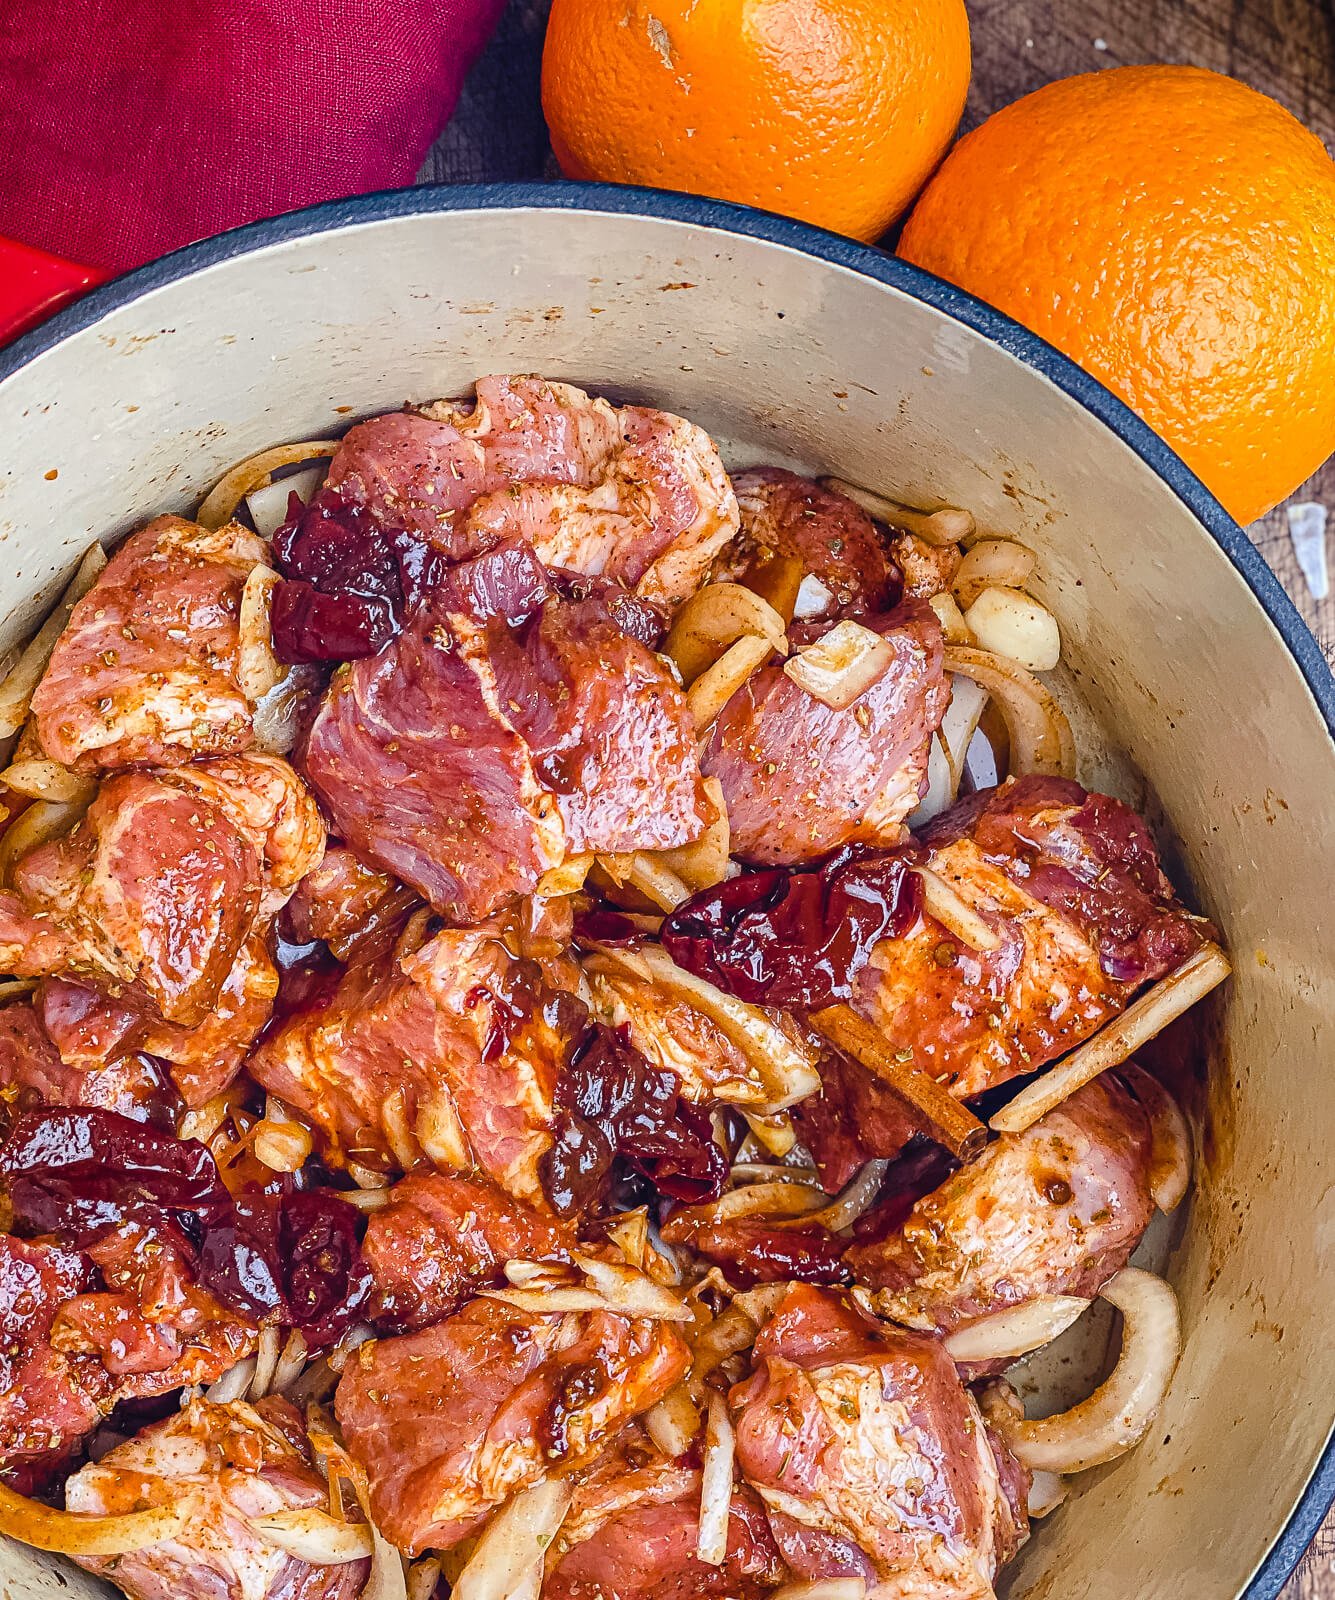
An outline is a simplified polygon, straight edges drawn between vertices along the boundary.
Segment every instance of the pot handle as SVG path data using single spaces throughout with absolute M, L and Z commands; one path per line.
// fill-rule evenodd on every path
M 5 343 L 38 324 L 64 303 L 114 275 L 104 269 L 80 265 L 21 242 L 0 236 L 0 345 Z

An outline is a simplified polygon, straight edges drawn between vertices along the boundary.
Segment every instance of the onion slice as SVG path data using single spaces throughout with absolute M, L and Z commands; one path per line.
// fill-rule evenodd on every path
M 1087 1398 L 1066 1412 L 1041 1420 L 1023 1420 L 995 1387 L 985 1391 L 981 1402 L 988 1421 L 1022 1463 L 1032 1470 L 1063 1474 L 1079 1472 L 1112 1460 L 1134 1447 L 1147 1433 L 1163 1401 L 1180 1354 L 1181 1338 L 1176 1297 L 1164 1279 L 1130 1266 L 1112 1277 L 1099 1294 L 1123 1315 L 1122 1349 L 1117 1363 L 1107 1380 Z
M 1001 947 L 1002 938 L 974 907 L 964 900 L 948 880 L 929 868 L 918 866 L 915 870 L 921 884 L 923 909 L 957 939 L 971 949 L 982 952 L 992 952 Z
M 364 1470 L 348 1453 L 337 1436 L 329 1419 L 317 1406 L 311 1406 L 307 1415 L 307 1433 L 318 1463 L 328 1479 L 338 1476 L 350 1483 L 372 1538 L 371 1568 L 359 1600 L 406 1600 L 406 1583 L 403 1558 L 376 1525 L 370 1510 L 368 1482 Z
M 875 1202 L 890 1164 L 888 1159 L 878 1158 L 866 1162 L 829 1204 L 806 1219 L 808 1223 L 818 1223 L 834 1234 L 853 1225 Z
M 1050 691 L 1019 664 L 984 650 L 963 646 L 948 646 L 944 653 L 945 671 L 970 678 L 993 697 L 1004 719 L 1011 743 L 1010 775 L 1034 773 L 1071 778 L 1075 776 L 1076 752 L 1069 722 Z
M 7 883 L 15 863 L 38 846 L 69 833 L 88 809 L 88 803 L 44 801 L 33 801 L 0 835 L 0 884 Z
M 87 1515 L 50 1508 L 0 1484 L 0 1532 L 33 1548 L 79 1557 L 114 1556 L 138 1551 L 174 1538 L 182 1532 L 199 1513 L 194 1498 L 186 1497 L 171 1505 L 119 1515 Z
M 373 1535 L 368 1525 L 343 1521 L 318 1508 L 305 1508 L 277 1512 L 248 1518 L 249 1526 L 267 1542 L 312 1565 L 321 1566 L 342 1565 L 371 1556 L 373 1552 Z
M 820 479 L 823 485 L 840 493 L 879 520 L 913 533 L 933 545 L 942 546 L 963 541 L 973 536 L 977 528 L 972 513 L 957 507 L 943 507 L 933 511 L 924 511 L 909 507 L 884 495 L 834 477 Z
M 492 1517 L 451 1590 L 452 1600 L 510 1600 L 534 1567 L 540 1565 L 569 1508 L 572 1494 L 567 1480 L 550 1477 L 516 1494 Z
M 56 644 L 68 623 L 75 605 L 90 590 L 107 563 L 107 559 L 99 544 L 92 544 L 83 555 L 73 576 L 53 610 L 0 684 L 0 738 L 11 737 L 19 732 L 28 716 L 32 694 L 45 673 Z
M 687 1451 L 698 1435 L 701 1423 L 700 1414 L 684 1383 L 678 1383 L 643 1416 L 645 1428 L 656 1447 L 667 1457 L 675 1459 Z
M 1158 982 L 1130 1006 L 992 1116 L 990 1126 L 997 1132 L 1022 1132 L 1102 1072 L 1123 1063 L 1144 1044 L 1228 977 L 1232 969 L 1227 957 L 1217 945 L 1207 942 L 1175 971 Z
M 720 1566 L 726 1557 L 735 1452 L 735 1436 L 724 1396 L 714 1391 L 709 1397 L 706 1419 L 700 1508 L 696 1553 L 699 1560 L 707 1565 Z
M 962 1364 L 1018 1357 L 1050 1343 L 1075 1322 L 1091 1303 L 1087 1298 L 1062 1295 L 1037 1295 L 1017 1305 L 999 1310 L 961 1327 L 946 1336 L 943 1346 L 953 1361 Z
M 767 639 L 747 635 L 740 638 L 690 686 L 687 695 L 687 704 L 698 733 L 703 736 L 735 693 L 739 691 L 773 651 Z
M 894 646 L 882 635 L 855 621 L 845 619 L 839 622 L 819 639 L 795 652 L 783 665 L 782 671 L 806 693 L 832 709 L 844 710 L 883 677 L 895 658 Z
M 216 531 L 230 521 L 241 501 L 250 494 L 271 482 L 273 473 L 286 467 L 333 456 L 341 444 L 336 440 L 313 440 L 277 446 L 248 457 L 231 468 L 203 500 L 196 514 L 196 523 L 211 531 Z
M 764 639 L 780 656 L 787 653 L 786 625 L 783 616 L 756 590 L 733 582 L 707 583 L 678 609 L 662 649 L 676 663 L 684 683 L 689 686 L 720 659 L 727 649 L 740 639 L 749 636 Z
M 1044 1518 L 1057 1509 L 1066 1499 L 1067 1489 L 1064 1481 L 1059 1475 L 1042 1471 L 1032 1473 L 1026 1508 L 1030 1520 Z
M 797 1582 L 785 1585 L 773 1592 L 769 1600 L 866 1600 L 866 1583 L 861 1577 L 849 1576 Z

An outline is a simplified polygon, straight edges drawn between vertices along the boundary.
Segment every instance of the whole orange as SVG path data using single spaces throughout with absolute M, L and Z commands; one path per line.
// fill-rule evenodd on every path
M 874 239 L 905 209 L 946 150 L 961 115 L 970 74 L 969 31 L 963 0 L 553 0 L 544 52 L 541 95 L 555 153 L 567 176 L 684 190 L 767 208 L 867 240 Z
M 1250 522 L 1288 495 L 1335 450 L 1335 166 L 1319 140 L 1276 102 L 1232 79 L 1189 66 L 1145 66 L 1092 73 L 1053 83 L 1000 111 L 958 144 L 915 206 L 900 240 L 900 255 L 984 298 L 1048 340 L 1113 389 L 1174 447 L 1240 522 Z

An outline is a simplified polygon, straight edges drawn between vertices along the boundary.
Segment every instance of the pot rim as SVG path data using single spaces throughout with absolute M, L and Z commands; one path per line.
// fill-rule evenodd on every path
M 1313 633 L 1247 534 L 1176 452 L 1111 391 L 1042 338 L 960 288 L 886 252 L 802 222 L 741 205 L 656 189 L 587 183 L 530 181 L 455 185 L 431 184 L 336 199 L 249 223 L 183 247 L 103 283 L 0 351 L 0 386 L 37 357 L 147 293 L 220 263 L 289 240 L 309 237 L 351 225 L 439 213 L 504 210 L 588 211 L 677 221 L 780 246 L 873 279 L 935 309 L 984 337 L 1055 384 L 1111 430 L 1162 480 L 1221 549 L 1275 627 L 1298 668 L 1335 743 L 1335 678 Z M 1335 1437 L 1328 1439 L 1302 1495 L 1238 1600 L 1275 1600 L 1335 1501 Z

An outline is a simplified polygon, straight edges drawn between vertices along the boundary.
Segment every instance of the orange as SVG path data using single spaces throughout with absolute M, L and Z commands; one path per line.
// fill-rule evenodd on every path
M 969 30 L 963 0 L 553 0 L 545 46 L 541 92 L 554 150 L 567 176 L 684 190 L 773 210 L 866 240 L 874 239 L 905 209 L 945 152 L 961 115 L 970 74 Z
M 1051 84 L 997 113 L 958 144 L 911 212 L 899 244 L 901 255 L 988 301 L 1041 335 L 1113 389 L 1180 454 L 1240 522 L 1250 522 L 1292 492 L 1335 450 L 1335 167 L 1319 140 L 1274 101 L 1230 78 L 1188 66 L 1146 66 L 1091 73 Z

